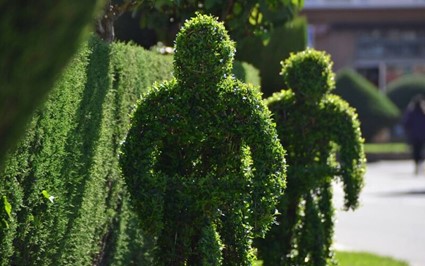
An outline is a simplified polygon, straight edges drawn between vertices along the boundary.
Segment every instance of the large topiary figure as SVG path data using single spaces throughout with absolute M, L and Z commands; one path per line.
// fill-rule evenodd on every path
M 223 25 L 210 16 L 199 15 L 185 23 L 177 37 L 175 46 L 174 69 L 175 78 L 156 87 L 140 102 L 132 118 L 132 126 L 122 147 L 121 164 L 125 178 L 142 223 L 143 230 L 157 238 L 155 260 L 156 265 L 250 265 L 252 260 L 251 239 L 266 232 L 274 218 L 275 206 L 284 186 L 285 161 L 282 148 L 268 110 L 262 102 L 259 94 L 249 87 L 230 76 L 235 49 Z
M 371 83 L 352 69 L 344 69 L 339 72 L 336 78 L 336 88 L 335 93 L 345 100 L 356 109 L 361 125 L 361 129 L 363 136 L 367 142 L 373 141 L 375 135 L 379 133 L 383 129 L 393 126 L 398 120 L 400 116 L 400 111 L 394 104 Z
M 330 93 L 334 86 L 334 77 L 329 56 L 322 52 L 310 49 L 292 55 L 284 62 L 282 73 L 285 83 L 290 89 L 276 93 L 266 101 L 275 118 L 282 145 L 287 151 L 288 170 L 287 175 L 287 191 L 278 208 L 282 214 L 278 219 L 278 225 L 273 227 L 264 240 L 259 240 L 259 255 L 265 266 L 290 265 L 306 265 L 319 266 L 332 264 L 333 256 L 331 249 L 333 230 L 332 180 L 336 178 L 341 179 L 344 184 L 345 198 L 345 209 L 355 209 L 358 204 L 358 196 L 363 184 L 363 175 L 365 171 L 365 162 L 362 139 L 357 116 L 347 103 L 337 96 Z

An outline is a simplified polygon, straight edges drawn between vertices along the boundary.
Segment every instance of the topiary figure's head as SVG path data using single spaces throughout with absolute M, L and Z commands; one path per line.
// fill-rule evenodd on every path
M 174 68 L 176 78 L 180 81 L 191 84 L 204 83 L 215 83 L 231 74 L 233 58 L 235 51 L 235 47 L 228 34 L 223 24 L 219 22 L 214 18 L 210 16 L 197 14 L 197 16 L 187 21 L 177 35 L 175 43 Z
M 315 49 L 309 49 L 292 55 L 282 63 L 282 70 L 281 75 L 282 75 L 286 86 L 288 86 L 295 94 L 297 98 L 309 99 L 316 101 L 321 98 L 326 94 L 331 92 L 335 87 L 334 74 L 332 70 L 332 62 L 329 55 L 324 52 L 313 50 Z

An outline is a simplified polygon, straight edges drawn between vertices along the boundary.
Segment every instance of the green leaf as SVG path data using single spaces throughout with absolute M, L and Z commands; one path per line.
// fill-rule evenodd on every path
M 4 208 L 9 218 L 10 219 L 11 219 L 11 215 L 12 207 L 10 203 L 8 201 L 6 196 L 3 196 Z
M 44 190 L 41 192 L 43 196 L 47 199 L 51 198 L 50 197 L 49 193 L 45 190 Z

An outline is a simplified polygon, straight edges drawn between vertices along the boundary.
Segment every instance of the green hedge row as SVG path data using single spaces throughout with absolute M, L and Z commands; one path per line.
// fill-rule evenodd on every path
M 119 44 L 108 45 L 93 37 L 72 61 L 50 95 L 44 106 L 38 109 L 17 149 L 8 156 L 5 168 L 0 178 L 0 265 L 78 265 L 101 264 L 128 265 L 136 260 L 147 259 L 141 246 L 143 239 L 129 207 L 125 186 L 120 175 L 118 164 L 118 148 L 128 129 L 129 120 L 128 115 L 131 111 L 136 100 L 154 81 L 170 78 L 172 69 L 171 57 L 164 57 L 131 45 Z

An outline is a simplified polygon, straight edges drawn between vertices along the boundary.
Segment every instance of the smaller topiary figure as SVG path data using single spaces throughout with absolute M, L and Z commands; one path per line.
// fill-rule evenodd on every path
M 157 86 L 140 102 L 132 118 L 132 126 L 122 147 L 121 163 L 124 176 L 145 232 L 156 237 L 155 264 L 163 265 L 251 265 L 252 259 L 251 242 L 253 237 L 264 234 L 274 220 L 275 207 L 284 187 L 285 162 L 283 149 L 278 139 L 275 126 L 270 117 L 270 113 L 255 90 L 231 77 L 232 63 L 235 50 L 223 25 L 209 16 L 199 15 L 185 23 L 177 36 L 175 45 L 174 68 L 175 79 Z
M 319 266 L 332 264 L 332 253 L 330 249 L 333 233 L 332 178 L 339 178 L 343 181 L 345 194 L 345 208 L 354 209 L 358 204 L 358 196 L 362 187 L 365 164 L 362 138 L 355 110 L 340 98 L 330 93 L 334 86 L 334 75 L 331 69 L 332 64 L 328 55 L 312 49 L 308 49 L 302 52 L 291 55 L 283 64 L 282 74 L 286 84 L 290 89 L 276 93 L 266 101 L 274 116 L 282 145 L 287 151 L 288 170 L 287 175 L 287 191 L 278 208 L 282 214 L 278 219 L 278 225 L 272 228 L 264 240 L 259 240 L 259 255 L 266 266 L 289 265 L 310 265 Z

